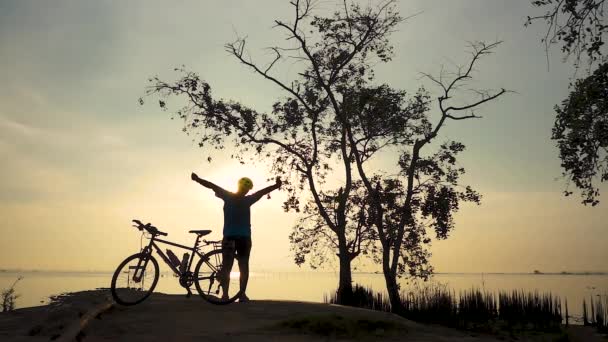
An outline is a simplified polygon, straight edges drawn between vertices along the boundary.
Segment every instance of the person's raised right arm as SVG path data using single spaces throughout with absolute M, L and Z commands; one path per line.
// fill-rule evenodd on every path
M 199 177 L 193 172 L 191 175 L 191 179 L 201 185 L 214 191 L 218 197 L 223 197 L 221 196 L 227 193 L 227 191 L 226 190 L 215 184 L 209 181 L 203 179 Z

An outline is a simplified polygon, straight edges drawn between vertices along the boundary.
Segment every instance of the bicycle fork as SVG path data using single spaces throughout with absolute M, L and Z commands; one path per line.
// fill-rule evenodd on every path
M 134 283 L 138 283 L 141 281 L 145 274 L 144 275 L 149 259 L 150 254 L 151 256 L 151 250 L 149 246 L 146 246 L 141 253 L 144 254 L 144 257 L 140 258 L 138 262 L 137 266 L 129 266 L 129 270 L 134 270 L 133 279 Z

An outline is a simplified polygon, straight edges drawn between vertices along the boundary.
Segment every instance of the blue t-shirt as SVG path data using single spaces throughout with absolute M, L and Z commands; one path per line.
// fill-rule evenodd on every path
M 259 200 L 259 196 L 252 195 L 242 196 L 226 191 L 217 191 L 215 195 L 224 201 L 223 211 L 224 213 L 224 220 L 223 233 L 224 237 L 251 237 L 250 206 Z

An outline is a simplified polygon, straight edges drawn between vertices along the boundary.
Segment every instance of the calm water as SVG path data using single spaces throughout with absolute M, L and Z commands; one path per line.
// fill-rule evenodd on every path
M 456 292 L 474 287 L 483 288 L 491 291 L 504 290 L 519 290 L 549 292 L 568 300 L 570 315 L 580 316 L 583 297 L 589 300 L 590 296 L 608 295 L 608 275 L 541 275 L 519 274 L 439 274 L 434 276 L 432 282 L 446 285 Z M 26 307 L 46 304 L 50 296 L 67 292 L 108 287 L 111 279 L 111 273 L 70 273 L 48 272 L 0 272 L 0 289 L 5 289 L 21 274 L 24 278 L 17 285 L 16 290 L 22 296 L 17 299 L 17 307 Z M 322 302 L 324 295 L 337 287 L 338 273 L 312 272 L 272 273 L 253 273 L 250 277 L 248 292 L 251 299 L 271 299 Z M 353 275 L 354 281 L 380 291 L 384 291 L 384 281 L 381 274 L 358 273 Z M 186 293 L 172 275 L 164 273 L 155 291 L 174 294 Z

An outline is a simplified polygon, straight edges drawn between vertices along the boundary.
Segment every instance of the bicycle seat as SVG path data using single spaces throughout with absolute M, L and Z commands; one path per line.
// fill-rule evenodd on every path
M 210 234 L 213 231 L 209 230 L 191 230 L 188 232 L 196 234 L 202 237 L 203 236 Z

